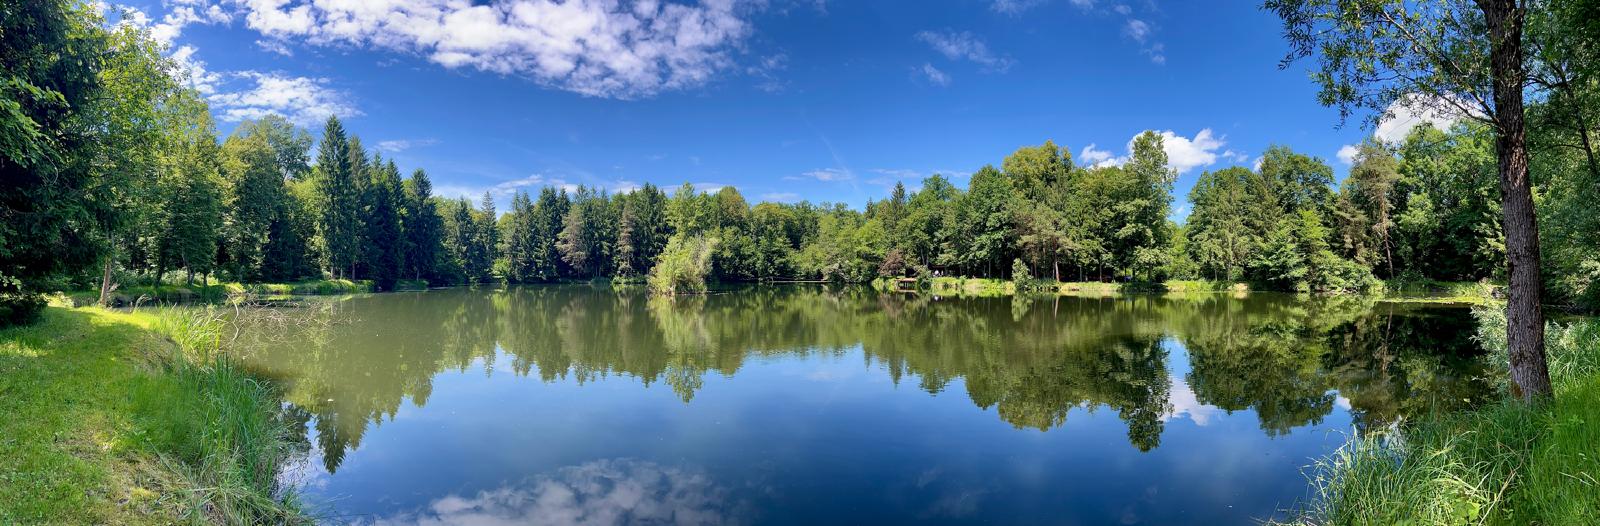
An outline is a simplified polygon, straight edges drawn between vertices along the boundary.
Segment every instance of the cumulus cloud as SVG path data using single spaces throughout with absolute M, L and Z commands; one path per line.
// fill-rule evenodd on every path
M 148 29 L 151 38 L 160 43 L 169 46 L 179 37 L 186 26 L 194 24 L 225 24 L 233 22 L 233 14 L 223 9 L 220 5 L 209 4 L 204 0 L 170 0 L 171 10 L 158 21 L 151 18 L 141 10 L 127 6 L 116 6 L 120 14 L 117 24 L 126 24 Z
M 1430 124 L 1441 130 L 1448 129 L 1465 116 L 1459 107 L 1466 106 L 1458 101 L 1444 100 L 1418 94 L 1414 94 L 1400 98 L 1389 105 L 1377 125 L 1374 134 L 1379 140 L 1392 144 L 1402 142 L 1416 126 Z
M 270 114 L 280 115 L 301 126 L 314 127 L 331 116 L 345 117 L 358 116 L 362 113 L 345 93 L 332 87 L 328 79 L 285 75 L 281 73 L 252 71 L 217 72 L 207 69 L 206 64 L 195 56 L 197 49 L 186 45 L 173 50 L 170 57 L 185 76 L 189 85 L 206 98 L 214 113 L 222 120 L 230 122 L 262 118 Z
M 1226 143 L 1225 138 L 1216 136 L 1210 128 L 1200 130 L 1191 138 L 1181 136 L 1170 130 L 1156 132 L 1162 137 L 1164 151 L 1168 158 L 1168 167 L 1181 174 L 1198 167 L 1213 165 L 1219 158 L 1241 160 L 1247 157 L 1230 150 L 1222 151 Z M 1111 152 L 1099 149 L 1092 143 L 1080 152 L 1079 157 L 1082 161 L 1093 166 L 1119 166 L 1126 163 L 1130 159 L 1134 141 L 1138 138 L 1138 133 L 1126 143 L 1127 154 L 1115 157 Z
M 317 46 L 356 46 L 416 54 L 447 68 L 466 68 L 507 75 L 524 76 L 548 86 L 590 96 L 627 99 L 652 96 L 660 92 L 702 85 L 733 65 L 729 54 L 750 32 L 741 0 L 707 0 L 694 4 L 646 0 L 625 3 L 612 0 L 493 0 L 481 3 L 458 0 L 376 1 L 238 0 L 243 6 L 245 25 L 272 40 Z
M 302 126 L 314 127 L 331 116 L 346 117 L 363 115 L 344 93 L 330 87 L 329 79 L 294 76 L 273 72 L 242 71 L 229 74 L 231 84 L 243 84 L 242 89 L 219 91 L 207 97 L 215 113 L 224 121 L 237 121 L 261 118 L 274 113 Z
M 1214 136 L 1212 130 L 1206 128 L 1197 133 L 1192 139 L 1179 136 L 1170 130 L 1159 132 L 1163 139 L 1164 149 L 1168 156 L 1169 166 L 1181 174 L 1194 168 L 1214 164 L 1218 157 L 1217 151 L 1226 144 L 1223 138 Z M 1129 150 L 1132 150 L 1132 140 L 1129 141 Z
M 1354 145 L 1344 145 L 1337 151 L 1336 156 L 1340 161 L 1347 165 L 1353 164 L 1355 157 L 1358 155 L 1359 151 L 1358 147 Z
M 967 31 L 957 32 L 947 30 L 945 31 L 923 31 L 915 35 L 917 39 L 927 44 L 933 49 L 951 60 L 962 60 L 974 62 L 989 71 L 1003 72 L 1009 69 L 1014 62 L 1011 58 L 994 54 L 983 41 Z
M 1078 160 L 1080 163 L 1092 166 L 1103 166 L 1108 164 L 1115 159 L 1115 155 L 1110 151 L 1097 148 L 1096 144 L 1091 143 L 1083 148 L 1078 155 Z
M 730 498 L 730 492 L 701 472 L 665 466 L 649 462 L 624 459 L 608 459 L 563 468 L 549 475 L 468 496 L 451 495 L 435 500 L 422 509 L 376 520 L 373 525 L 497 525 L 501 524 L 564 525 L 679 524 L 692 525 L 712 525 L 738 523 L 747 506 Z
M 931 83 L 940 86 L 948 86 L 952 80 L 949 75 L 933 66 L 931 63 L 924 63 L 918 72 Z

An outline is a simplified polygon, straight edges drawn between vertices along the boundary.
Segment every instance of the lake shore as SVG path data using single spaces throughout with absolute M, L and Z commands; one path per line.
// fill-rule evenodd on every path
M 1244 282 L 1200 280 L 1171 280 L 1160 282 L 1059 282 L 1040 280 L 1020 288 L 1027 294 L 1056 295 L 1086 297 L 1111 297 L 1127 294 L 1164 294 L 1225 293 L 1244 295 L 1254 292 L 1295 292 L 1261 289 Z M 1481 305 L 1493 301 L 1502 294 L 1503 285 L 1484 282 L 1450 282 L 1402 280 L 1389 280 L 1373 290 L 1341 294 L 1359 297 L 1372 297 L 1385 301 L 1409 303 L 1435 303 Z M 873 288 L 884 291 L 902 291 L 917 290 L 946 295 L 986 297 L 1016 295 L 1019 289 L 1016 281 L 992 278 L 936 277 L 926 281 L 906 282 L 885 277 L 872 281 Z
M 216 303 L 234 299 L 257 297 L 310 296 L 367 293 L 376 291 L 374 282 L 369 280 L 321 279 L 281 283 L 215 283 L 207 285 L 190 284 L 134 285 L 120 286 L 110 294 L 110 305 L 115 306 L 128 306 L 160 304 Z M 79 307 L 94 305 L 99 301 L 100 291 L 95 290 L 75 290 L 62 293 L 71 305 Z M 424 280 L 401 280 L 395 290 L 424 290 L 429 286 Z
M 1553 323 L 1547 328 L 1547 345 L 1555 391 L 1554 400 L 1530 406 L 1507 394 L 1506 399 L 1476 409 L 1425 416 L 1388 430 L 1355 438 L 1334 454 L 1318 462 L 1312 471 L 1312 498 L 1289 524 L 1600 524 L 1600 457 L 1593 451 L 1600 438 L 1600 320 L 1586 319 L 1567 324 Z M 1495 308 L 1479 309 L 1479 339 L 1498 360 L 1505 360 L 1504 315 Z
M 280 467 L 292 450 L 276 393 L 270 385 L 227 364 L 215 355 L 221 318 L 51 306 L 34 325 L 0 331 L 0 459 L 0 523 L 173 524 L 183 522 L 234 523 L 307 523 L 294 498 L 277 487 Z

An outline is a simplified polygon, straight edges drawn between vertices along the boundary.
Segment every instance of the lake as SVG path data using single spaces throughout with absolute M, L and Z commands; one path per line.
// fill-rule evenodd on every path
M 1272 517 L 1307 495 L 1306 468 L 1360 430 L 1388 426 L 1407 415 L 1480 403 L 1491 395 L 1467 308 L 1269 294 L 1148 295 L 1117 298 L 943 298 L 819 286 L 762 286 L 668 300 L 601 286 L 555 285 L 381 294 L 328 299 L 241 319 L 237 349 L 248 366 L 284 383 L 291 418 L 303 424 L 305 459 L 288 475 L 327 521 L 387 524 L 735 524 L 950 523 L 1094 524 L 1241 523 Z

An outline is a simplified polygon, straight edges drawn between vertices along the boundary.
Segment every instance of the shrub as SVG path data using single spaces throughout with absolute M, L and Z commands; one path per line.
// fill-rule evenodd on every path
M 0 328 L 31 323 L 37 320 L 45 305 L 45 301 L 42 296 L 25 289 L 21 281 L 12 277 L 0 273 Z
M 712 270 L 711 259 L 718 241 L 716 237 L 674 235 L 658 258 L 656 266 L 651 270 L 647 282 L 652 293 L 662 295 L 671 295 L 703 293 L 706 289 L 706 278 Z

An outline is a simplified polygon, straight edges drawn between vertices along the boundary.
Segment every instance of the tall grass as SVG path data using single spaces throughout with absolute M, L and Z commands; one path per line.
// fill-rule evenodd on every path
M 1310 524 L 1600 524 L 1600 377 L 1600 320 L 1588 319 L 1567 324 L 1551 323 L 1547 328 L 1547 352 L 1557 398 L 1548 404 L 1530 405 L 1510 399 L 1471 411 L 1427 416 L 1392 429 L 1371 431 L 1354 439 L 1312 467 L 1312 498 L 1293 523 Z M 1479 340 L 1490 351 L 1486 359 L 1505 364 L 1504 313 L 1496 305 L 1478 310 Z
M 269 383 L 242 370 L 224 353 L 225 318 L 220 310 L 209 308 L 169 309 L 159 312 L 152 329 L 175 342 L 172 353 L 160 361 L 167 375 L 137 384 L 133 394 L 139 443 L 157 455 L 164 466 L 183 479 L 177 486 L 186 489 L 188 520 L 198 523 L 260 524 L 307 523 L 293 493 L 279 483 L 278 474 L 296 451 L 279 400 L 280 393 Z

